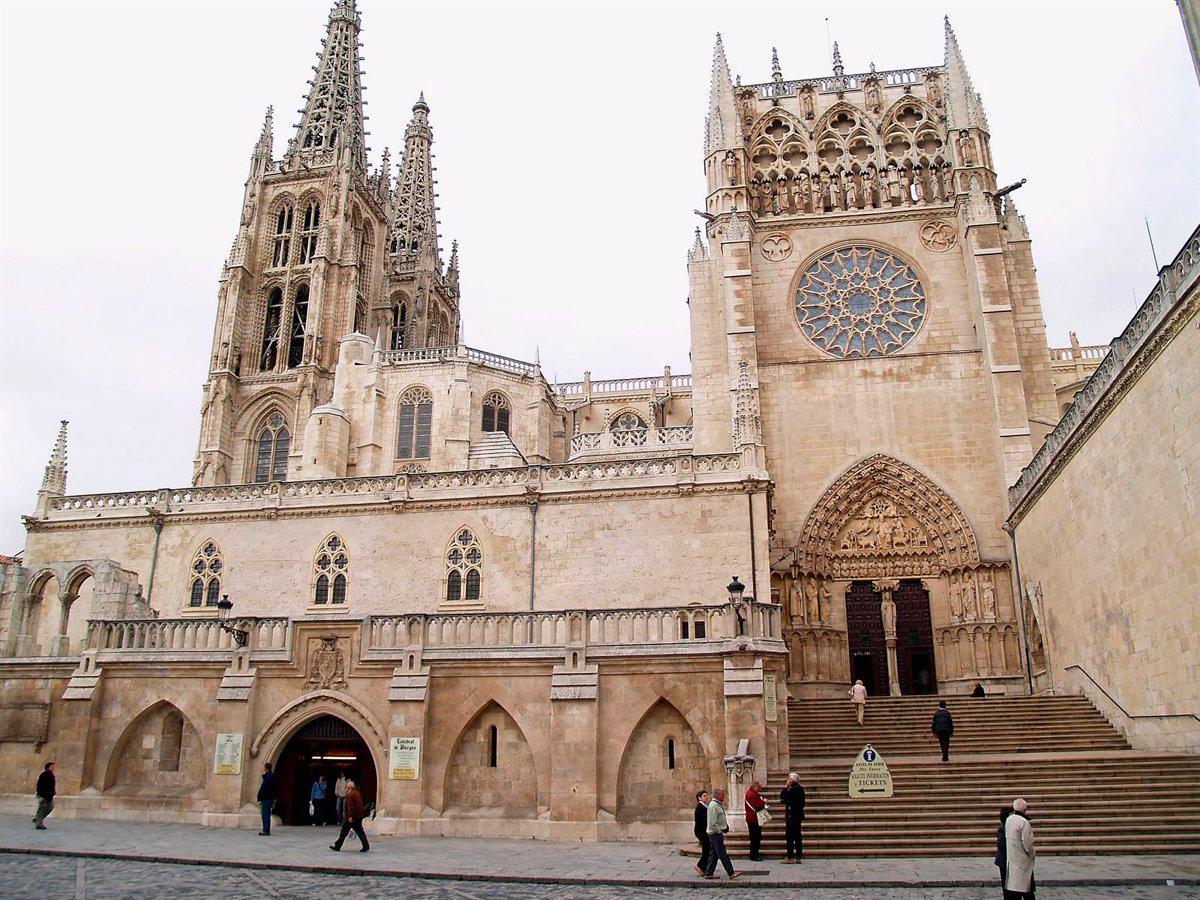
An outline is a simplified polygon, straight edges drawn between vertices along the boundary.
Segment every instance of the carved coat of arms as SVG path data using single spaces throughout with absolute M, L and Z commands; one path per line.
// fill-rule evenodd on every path
M 305 687 L 325 689 L 336 686 L 345 686 L 345 660 L 337 638 L 332 636 L 318 638 L 321 645 L 314 651 L 310 652 L 309 658 L 308 677 Z

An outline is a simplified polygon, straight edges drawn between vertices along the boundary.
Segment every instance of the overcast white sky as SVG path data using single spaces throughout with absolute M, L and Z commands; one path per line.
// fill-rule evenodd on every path
M 989 116 L 1000 180 L 1030 179 L 1016 197 L 1031 227 L 1051 345 L 1064 345 L 1073 327 L 1085 343 L 1107 341 L 1120 331 L 1154 281 L 1143 216 L 1150 218 L 1161 262 L 1171 258 L 1200 217 L 1200 95 L 1175 4 L 1169 0 L 1135 2 L 738 3 L 402 3 L 360 0 L 373 161 L 388 144 L 397 158 L 412 103 L 422 88 L 432 108 L 444 247 L 460 239 L 466 340 L 470 344 L 528 360 L 538 344 L 547 375 L 605 377 L 689 371 L 685 255 L 704 195 L 701 140 L 714 32 L 722 31 L 732 68 L 747 83 L 769 80 L 771 45 L 777 46 L 786 78 L 828 73 L 825 16 L 851 72 L 942 63 L 942 13 L 949 12 Z M 267 104 L 276 105 L 276 155 L 287 143 L 330 2 L 3 2 L 0 289 L 0 553 L 14 553 L 25 545 L 19 514 L 30 512 L 60 417 L 70 419 L 70 492 L 184 485 L 190 478 L 220 270 L 235 232 L 249 156 Z

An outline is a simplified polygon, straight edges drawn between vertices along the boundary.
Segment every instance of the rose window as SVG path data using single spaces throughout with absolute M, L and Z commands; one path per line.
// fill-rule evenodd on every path
M 926 300 L 924 289 L 912 267 L 888 251 L 870 247 L 850 247 L 832 251 L 813 262 L 803 274 L 797 287 L 795 299 L 798 322 L 806 337 L 823 351 L 840 358 L 858 358 L 884 356 L 901 350 L 918 331 L 925 316 Z

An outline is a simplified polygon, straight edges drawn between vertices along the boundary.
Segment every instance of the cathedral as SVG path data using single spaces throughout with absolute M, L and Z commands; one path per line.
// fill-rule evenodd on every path
M 435 118 L 423 96 L 414 104 L 399 163 L 367 159 L 356 0 L 335 0 L 299 125 L 277 151 L 270 110 L 253 147 L 235 238 L 221 273 L 192 485 L 73 496 L 67 492 L 67 426 L 64 422 L 30 516 L 25 554 L 0 564 L 0 668 L 4 703 L 0 759 L 20 782 L 56 760 L 62 814 L 249 826 L 263 763 L 280 772 L 282 821 L 303 822 L 313 773 L 349 771 L 361 782 L 379 832 L 586 839 L 669 839 L 688 834 L 695 788 L 789 771 L 788 700 L 842 697 L 857 678 L 873 696 L 1031 694 L 1049 679 L 1043 613 L 1019 588 L 1009 493 L 1061 417 L 1027 227 L 995 170 L 987 118 L 949 21 L 940 63 L 893 71 L 846 72 L 836 46 L 825 74 L 750 84 L 734 78 L 717 36 L 702 156 L 708 196 L 687 258 L 692 372 L 552 383 L 535 360 L 512 359 L 462 342 L 458 247 L 440 244 L 431 158 Z

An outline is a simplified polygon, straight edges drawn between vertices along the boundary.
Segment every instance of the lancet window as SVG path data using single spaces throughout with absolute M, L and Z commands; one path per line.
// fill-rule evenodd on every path
M 307 321 L 309 298 L 309 285 L 302 285 L 296 289 L 293 305 L 293 312 L 287 364 L 289 368 L 299 366 L 303 361 L 307 328 Z
M 299 263 L 303 265 L 310 262 L 315 255 L 320 223 L 320 205 L 318 201 L 314 200 L 309 202 L 305 209 L 299 239 L 300 246 L 299 257 Z
M 319 605 L 333 604 L 337 605 L 346 603 L 349 569 L 349 557 L 348 550 L 343 540 L 334 533 L 325 539 L 315 558 L 314 565 L 314 604 Z
M 479 601 L 481 597 L 481 581 L 482 549 L 477 538 L 469 528 L 463 528 L 457 533 L 447 549 L 446 558 L 446 598 L 447 602 L 470 601 Z
M 432 395 L 424 387 L 412 387 L 405 391 L 399 401 L 398 432 L 396 457 L 400 459 L 426 459 L 431 456 Z
M 406 340 L 406 331 L 408 324 L 408 308 L 406 303 L 398 302 L 393 305 L 392 312 L 392 322 L 390 344 L 390 349 L 395 350 L 404 349 Z
M 267 419 L 258 433 L 255 474 L 255 481 L 261 483 L 272 481 L 285 481 L 287 472 L 287 459 L 290 448 L 290 433 L 285 420 L 279 412 L 273 412 Z
M 260 371 L 270 371 L 276 367 L 282 322 L 283 308 L 283 292 L 281 288 L 273 288 L 268 295 L 264 321 L 263 336 L 260 354 L 259 367 Z
M 191 578 L 188 602 L 189 607 L 195 608 L 206 607 L 216 607 L 220 597 L 223 571 L 223 559 L 218 547 L 213 541 L 206 541 L 193 557 L 191 569 Z
M 293 222 L 293 207 L 288 203 L 279 209 L 276 219 L 272 259 L 272 267 L 279 268 L 286 266 L 289 260 Z
M 482 428 L 483 432 L 499 432 L 510 433 L 510 406 L 508 400 L 501 394 L 497 392 L 491 392 L 484 397 L 483 401 Z

